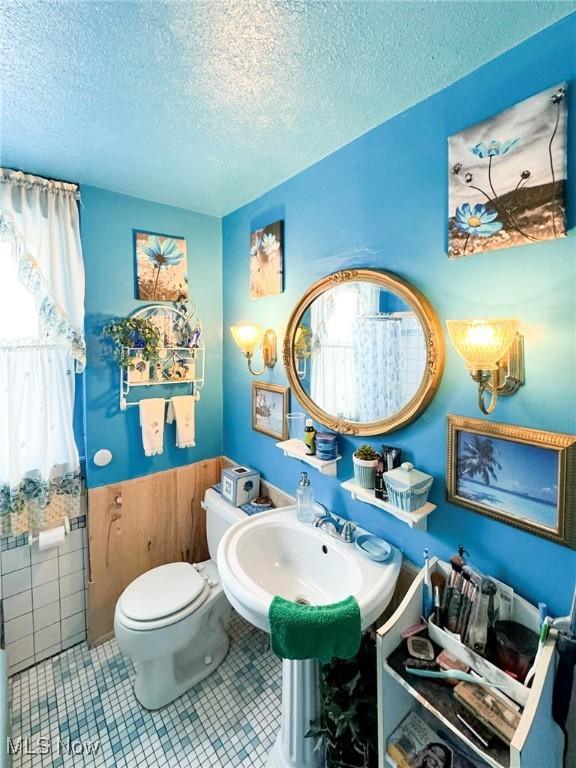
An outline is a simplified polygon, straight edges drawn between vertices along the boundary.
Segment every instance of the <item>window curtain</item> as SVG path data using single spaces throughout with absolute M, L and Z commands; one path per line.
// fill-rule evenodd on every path
M 311 326 L 314 343 L 314 355 L 311 367 L 311 397 L 324 410 L 341 418 L 356 421 L 361 420 L 359 413 L 359 383 L 364 387 L 364 382 L 358 381 L 354 369 L 356 363 L 355 338 L 357 317 L 378 312 L 380 287 L 367 283 L 353 282 L 338 286 L 324 293 L 313 302 L 311 308 Z
M 16 535 L 27 531 L 32 534 L 62 522 L 64 516 L 74 517 L 80 514 L 80 478 L 79 457 L 73 433 L 75 373 L 83 370 L 85 364 L 84 319 L 84 270 L 79 230 L 78 189 L 75 185 L 52 181 L 0 168 L 0 263 L 5 277 L 0 288 L 0 440 L 0 535 Z

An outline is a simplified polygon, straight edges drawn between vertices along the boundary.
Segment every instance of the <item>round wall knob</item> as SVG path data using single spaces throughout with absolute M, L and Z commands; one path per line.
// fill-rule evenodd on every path
M 108 465 L 112 459 L 112 452 L 108 449 L 99 449 L 94 455 L 93 460 L 94 464 L 99 467 L 103 467 Z

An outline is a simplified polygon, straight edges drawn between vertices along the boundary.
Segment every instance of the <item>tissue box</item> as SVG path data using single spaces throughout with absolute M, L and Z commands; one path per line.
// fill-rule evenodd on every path
M 239 465 L 222 470 L 221 481 L 221 495 L 234 506 L 238 507 L 248 503 L 260 495 L 260 473 L 250 467 Z
M 383 473 L 383 477 L 391 504 L 407 512 L 413 512 L 426 504 L 429 492 L 433 482 L 432 476 L 415 469 L 411 462 L 405 462 L 398 468 Z

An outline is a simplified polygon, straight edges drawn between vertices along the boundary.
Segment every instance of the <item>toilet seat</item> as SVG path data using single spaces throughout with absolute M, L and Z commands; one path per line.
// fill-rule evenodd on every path
M 125 627 L 138 631 L 148 631 L 170 625 L 180 621 L 196 611 L 208 599 L 212 587 L 217 585 L 212 581 L 212 568 L 206 568 L 207 574 L 204 578 L 193 565 L 181 562 L 160 566 L 141 575 L 125 589 L 118 601 L 116 609 L 117 618 Z M 209 563 L 199 565 L 199 570 Z

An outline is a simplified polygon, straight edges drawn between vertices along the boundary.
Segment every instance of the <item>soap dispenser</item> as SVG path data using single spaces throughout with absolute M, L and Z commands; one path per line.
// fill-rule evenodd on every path
M 297 518 L 299 522 L 306 523 L 312 523 L 315 517 L 314 510 L 314 496 L 312 487 L 307 472 L 302 472 L 300 482 L 296 493 L 297 507 Z

